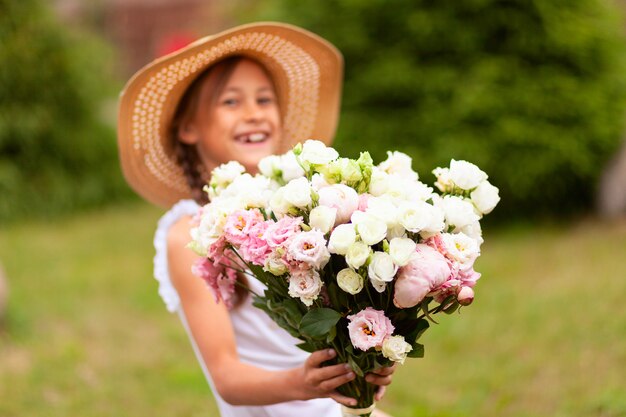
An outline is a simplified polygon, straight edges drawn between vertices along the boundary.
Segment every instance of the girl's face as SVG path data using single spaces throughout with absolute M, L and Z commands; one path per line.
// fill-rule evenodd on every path
M 282 135 L 280 114 L 273 84 L 259 64 L 244 58 L 237 65 L 215 102 L 210 99 L 211 93 L 204 82 L 200 95 L 200 100 L 195 117 L 185 126 L 180 134 L 182 141 L 191 144 L 196 144 L 199 155 L 206 167 L 211 168 L 234 159 L 246 167 L 249 172 L 256 172 L 258 163 L 262 158 L 271 154 L 277 149 Z

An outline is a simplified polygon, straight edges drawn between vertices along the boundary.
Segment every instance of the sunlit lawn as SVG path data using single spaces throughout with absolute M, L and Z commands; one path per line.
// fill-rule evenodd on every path
M 568 227 L 523 227 L 488 230 L 479 269 L 483 274 L 474 305 L 453 316 L 446 316 L 422 338 L 426 346 L 426 358 L 409 361 L 400 369 L 381 407 L 397 416 L 568 416 L 626 416 L 626 223 L 587 221 Z M 8 275 L 11 292 L 8 315 L 0 332 L 0 416 L 217 416 L 211 395 L 176 316 L 169 315 L 158 297 L 156 282 L 151 278 L 152 232 L 160 210 L 142 205 L 131 205 L 48 223 L 25 223 L 0 230 L 0 258 Z

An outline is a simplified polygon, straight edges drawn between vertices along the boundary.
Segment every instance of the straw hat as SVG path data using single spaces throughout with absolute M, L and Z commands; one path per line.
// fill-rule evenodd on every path
M 338 118 L 343 72 L 343 60 L 339 51 L 332 45 L 315 34 L 291 25 L 267 22 L 243 25 L 199 40 L 176 52 L 152 62 L 133 76 L 121 93 L 118 121 L 118 141 L 122 170 L 128 182 L 135 191 L 150 202 L 167 207 L 181 199 L 191 198 L 191 193 L 182 169 L 176 162 L 173 145 L 167 137 L 168 128 L 179 101 L 187 88 L 201 72 L 216 62 L 233 55 L 250 57 L 264 65 L 275 83 L 283 121 L 283 137 L 279 151 L 284 152 L 300 141 L 313 138 L 330 143 L 334 135 Z

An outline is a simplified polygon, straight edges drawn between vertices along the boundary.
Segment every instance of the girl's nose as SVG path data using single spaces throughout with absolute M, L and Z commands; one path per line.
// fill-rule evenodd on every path
M 263 116 L 263 112 L 261 106 L 255 101 L 247 104 L 245 110 L 245 117 L 246 121 L 248 121 L 252 122 L 261 120 Z

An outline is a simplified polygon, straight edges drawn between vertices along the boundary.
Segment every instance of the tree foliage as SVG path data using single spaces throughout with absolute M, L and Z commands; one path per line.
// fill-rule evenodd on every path
M 414 164 L 426 182 L 431 182 L 430 170 L 454 158 L 473 161 L 490 174 L 490 180 L 501 189 L 502 202 L 498 214 L 515 215 L 561 214 L 590 208 L 596 184 L 604 164 L 617 147 L 623 131 L 626 96 L 625 46 L 616 12 L 602 0 L 322 0 L 314 2 L 295 0 L 266 0 L 253 18 L 285 21 L 310 29 L 334 43 L 344 54 L 346 65 L 343 109 L 336 145 L 342 153 L 350 154 L 366 147 L 380 161 L 386 149 L 399 149 L 414 157 Z
M 110 52 L 102 43 L 84 33 L 70 31 L 57 21 L 39 0 L 0 0 L 0 140 L 0 221 L 31 215 L 48 215 L 107 202 L 128 194 L 118 167 L 116 146 L 113 128 L 102 121 L 101 111 L 105 96 L 111 91 Z

